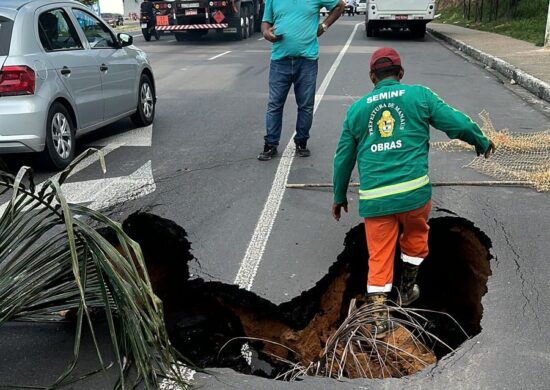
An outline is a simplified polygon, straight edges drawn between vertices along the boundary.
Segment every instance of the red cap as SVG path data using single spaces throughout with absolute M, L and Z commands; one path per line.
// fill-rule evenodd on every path
M 370 70 L 376 70 L 391 66 L 401 66 L 401 60 L 399 55 L 397 51 L 391 48 L 382 48 L 375 51 L 372 55 L 370 62 Z M 380 64 L 375 67 L 375 63 L 382 58 L 388 58 L 391 62 Z

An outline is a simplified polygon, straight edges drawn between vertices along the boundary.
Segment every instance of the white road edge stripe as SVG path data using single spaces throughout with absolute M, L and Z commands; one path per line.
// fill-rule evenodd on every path
M 285 190 L 294 156 L 293 136 L 286 147 L 280 159 L 270 192 L 256 226 L 250 242 L 235 279 L 234 283 L 247 290 L 251 289 L 266 247 L 273 225 L 278 213 Z M 365 23 L 357 23 L 354 28 L 347 41 L 318 89 L 313 113 L 315 114 L 324 95 L 334 75 L 349 47 L 360 25 Z
M 222 53 L 208 59 L 208 61 L 210 61 L 218 58 L 232 52 L 233 51 L 227 51 L 223 53 Z

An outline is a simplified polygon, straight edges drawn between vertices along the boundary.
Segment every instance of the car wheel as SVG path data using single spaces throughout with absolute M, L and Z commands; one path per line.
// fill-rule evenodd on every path
M 74 157 L 75 151 L 75 131 L 70 114 L 67 109 L 63 104 L 56 102 L 51 107 L 48 113 L 46 128 L 46 132 L 45 149 L 42 153 L 43 161 L 50 167 L 60 170 L 68 166 Z
M 148 126 L 153 122 L 155 114 L 155 103 L 154 92 L 151 80 L 146 74 L 142 74 L 139 86 L 138 95 L 137 111 L 130 117 L 136 126 L 141 127 Z

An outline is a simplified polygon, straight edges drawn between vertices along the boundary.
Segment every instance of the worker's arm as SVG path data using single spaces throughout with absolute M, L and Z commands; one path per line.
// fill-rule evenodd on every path
M 322 25 L 324 24 L 327 28 L 331 26 L 341 15 L 345 11 L 346 3 L 342 0 L 327 0 L 321 2 L 321 8 L 324 7 L 330 10 L 329 14 L 321 24 L 319 25 L 317 35 L 318 37 L 322 35 L 325 31 Z
M 263 35 L 266 40 L 273 43 L 281 40 L 281 37 L 276 36 L 274 32 L 274 17 L 272 4 L 272 0 L 267 0 L 265 4 L 264 12 L 261 26 L 261 30 Z
M 349 127 L 349 123 L 348 118 L 346 118 L 334 158 L 333 165 L 333 191 L 334 195 L 332 213 L 335 219 L 339 221 L 342 207 L 347 213 L 347 192 L 351 174 L 356 163 L 357 151 L 357 142 L 352 133 Z
M 468 116 L 445 103 L 439 96 L 426 87 L 426 96 L 428 108 L 430 116 L 430 122 L 433 127 L 443 131 L 452 139 L 459 139 L 468 143 L 474 146 L 478 155 L 484 154 L 487 159 L 494 151 L 495 147 L 492 141 L 485 136 L 477 124 L 471 120 Z

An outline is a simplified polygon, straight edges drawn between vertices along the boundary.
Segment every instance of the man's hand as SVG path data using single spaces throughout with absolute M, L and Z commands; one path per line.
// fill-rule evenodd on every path
M 331 26 L 341 15 L 345 10 L 346 4 L 343 0 L 341 0 L 329 13 L 328 17 L 323 21 L 323 23 L 318 26 L 317 37 L 319 37 L 325 32 L 322 26 L 322 24 L 326 24 L 327 28 Z
M 496 148 L 495 144 L 491 141 L 490 140 L 490 144 L 487 150 L 484 155 L 484 156 L 487 160 L 496 150 Z
M 332 214 L 336 221 L 339 221 L 341 216 L 341 209 L 343 208 L 346 213 L 348 212 L 348 205 L 347 201 L 341 204 L 333 203 L 332 208 Z
M 325 31 L 325 29 L 324 29 L 322 24 L 319 24 L 318 26 L 317 37 L 320 37 Z
M 263 29 L 262 28 L 264 38 L 268 41 L 273 43 L 281 40 L 283 38 L 274 34 L 274 27 L 272 26 L 270 26 Z

